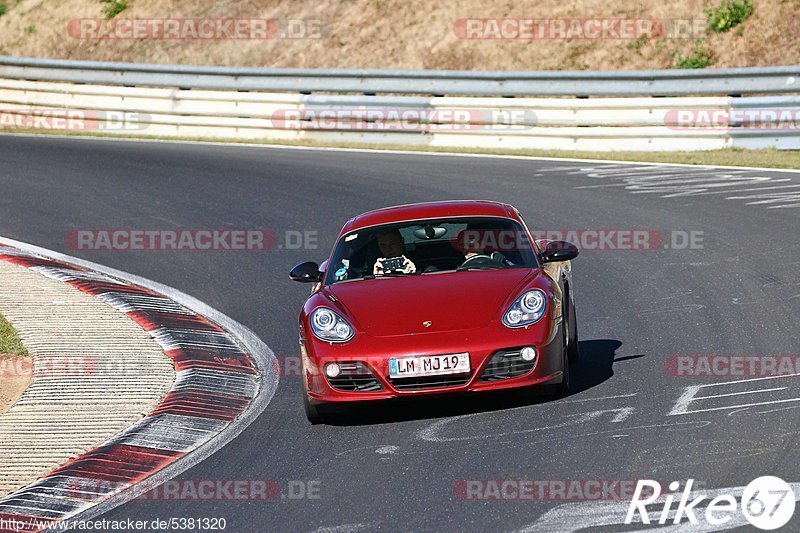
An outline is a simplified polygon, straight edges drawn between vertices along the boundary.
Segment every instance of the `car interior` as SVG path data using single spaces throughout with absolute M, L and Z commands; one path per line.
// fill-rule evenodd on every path
M 357 279 L 372 275 L 375 262 L 382 257 L 378 242 L 378 236 L 389 231 L 399 231 L 403 239 L 405 250 L 404 255 L 414 263 L 417 274 L 454 270 L 463 265 L 471 252 L 485 257 L 483 263 L 493 262 L 503 266 L 523 265 L 527 262 L 525 256 L 518 247 L 502 248 L 492 236 L 502 232 L 521 233 L 521 229 L 512 227 L 511 221 L 482 219 L 471 221 L 458 220 L 448 221 L 427 221 L 381 226 L 350 234 L 341 240 L 334 256 L 331 282 Z M 480 243 L 470 242 L 470 236 L 479 236 Z

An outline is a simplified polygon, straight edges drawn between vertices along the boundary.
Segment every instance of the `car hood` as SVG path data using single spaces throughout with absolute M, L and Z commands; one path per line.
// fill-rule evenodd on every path
M 455 272 L 391 278 L 384 278 L 337 283 L 325 289 L 333 295 L 368 335 L 379 337 L 471 329 L 483 327 L 488 324 L 499 311 L 514 290 L 533 271 L 525 268 L 512 268 L 503 270 Z

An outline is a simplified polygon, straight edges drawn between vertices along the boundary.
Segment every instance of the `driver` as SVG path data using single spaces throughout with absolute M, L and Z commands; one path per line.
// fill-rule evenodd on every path
M 400 271 L 406 274 L 410 274 L 416 272 L 416 267 L 412 261 L 405 256 L 406 253 L 404 240 L 399 230 L 395 229 L 381 233 L 377 238 L 377 243 L 382 257 L 377 258 L 373 268 L 373 275 L 380 275 L 385 273 L 382 262 L 386 259 L 392 258 L 403 257 L 403 262 Z
M 506 265 L 508 261 L 502 253 L 495 251 L 489 251 L 487 244 L 487 233 L 496 232 L 495 227 L 482 227 L 479 225 L 471 225 L 467 230 L 463 231 L 459 237 L 459 243 L 462 247 L 464 255 L 464 263 L 474 258 L 483 258 Z M 494 242 L 497 239 L 490 239 Z
M 474 230 L 466 230 L 463 235 L 463 244 L 465 255 L 465 261 L 474 257 L 481 256 L 487 256 L 490 255 L 485 253 L 485 247 L 481 241 L 481 232 Z

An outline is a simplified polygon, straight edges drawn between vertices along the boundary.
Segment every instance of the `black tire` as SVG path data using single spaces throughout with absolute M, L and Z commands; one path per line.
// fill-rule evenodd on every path
M 562 321 L 562 358 L 563 370 L 562 381 L 559 383 L 526 387 L 518 390 L 518 394 L 524 398 L 543 395 L 547 397 L 557 398 L 569 395 L 571 390 L 570 369 L 570 364 L 568 355 L 567 336 L 567 326 Z
M 320 408 L 320 407 L 315 405 L 310 402 L 308 395 L 304 392 L 303 397 L 304 408 L 306 416 L 309 422 L 313 425 L 321 424 L 325 422 L 325 420 Z
M 580 358 L 578 331 L 577 320 L 574 303 L 570 297 L 568 285 L 565 289 L 565 318 L 567 322 L 567 352 L 569 363 L 574 364 L 578 362 Z
M 555 391 L 556 395 L 561 396 L 568 396 L 571 389 L 570 370 L 571 362 L 569 358 L 569 350 L 567 328 L 568 330 L 567 324 L 563 324 L 564 336 L 563 334 L 564 342 L 562 351 L 563 371 L 562 382 L 557 385 Z
M 562 381 L 556 388 L 555 394 L 559 396 L 568 396 L 571 390 L 570 373 L 569 364 L 565 363 L 564 371 Z

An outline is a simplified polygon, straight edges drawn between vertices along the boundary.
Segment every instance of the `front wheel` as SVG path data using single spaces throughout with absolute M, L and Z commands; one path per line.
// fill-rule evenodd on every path
M 566 323 L 562 323 L 562 333 L 562 363 L 563 367 L 562 382 L 552 387 L 552 392 L 554 396 L 561 397 L 569 395 L 571 386 L 570 375 L 570 361 L 569 356 L 568 333 L 567 334 L 568 326 Z
M 564 343 L 565 342 L 564 348 L 562 353 L 563 367 L 563 371 L 562 382 L 556 387 L 556 394 L 560 396 L 565 396 L 569 395 L 571 387 L 570 374 L 570 369 L 571 363 L 569 353 L 568 337 L 565 333 Z
M 305 414 L 309 422 L 313 425 L 321 424 L 326 422 L 326 418 L 324 415 L 324 406 L 312 404 L 308 395 L 307 389 L 304 382 L 303 389 L 303 402 Z
M 318 406 L 312 404 L 309 399 L 307 394 L 304 393 L 303 398 L 304 408 L 305 414 L 309 422 L 313 425 L 324 423 L 324 418 Z
M 565 315 L 567 334 L 566 343 L 567 341 L 567 354 L 569 363 L 574 364 L 578 362 L 580 357 L 577 321 L 574 303 L 569 296 L 569 290 L 567 287 L 565 300 L 566 304 L 566 311 Z

